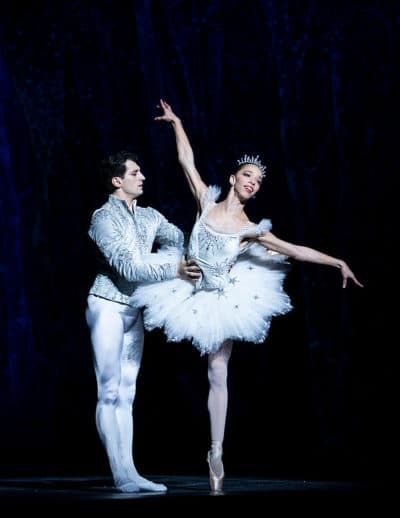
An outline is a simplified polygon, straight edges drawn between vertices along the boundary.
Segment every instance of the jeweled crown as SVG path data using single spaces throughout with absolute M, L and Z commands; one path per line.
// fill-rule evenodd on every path
M 238 167 L 247 164 L 253 164 L 257 166 L 260 170 L 262 174 L 263 178 L 266 174 L 266 166 L 262 164 L 261 160 L 259 159 L 259 155 L 255 156 L 251 156 L 246 154 L 246 155 L 237 160 Z

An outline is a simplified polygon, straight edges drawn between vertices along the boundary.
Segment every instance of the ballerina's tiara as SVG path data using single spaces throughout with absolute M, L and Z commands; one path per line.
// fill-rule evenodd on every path
M 237 160 L 238 167 L 247 164 L 253 164 L 257 166 L 260 170 L 262 174 L 263 178 L 265 176 L 266 172 L 266 166 L 262 164 L 262 163 L 259 158 L 259 155 L 255 156 L 250 156 L 246 154 L 246 155 Z

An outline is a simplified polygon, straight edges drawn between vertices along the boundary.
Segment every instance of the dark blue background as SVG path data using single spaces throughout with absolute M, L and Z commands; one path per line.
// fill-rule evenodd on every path
M 106 153 L 127 147 L 139 150 L 147 182 L 140 204 L 156 207 L 188 233 L 195 217 L 195 205 L 178 165 L 171 127 L 153 121 L 159 97 L 166 98 L 183 120 L 192 141 L 198 167 L 206 182 L 226 186 L 231 164 L 245 152 L 261 154 L 270 171 L 261 192 L 248 208 L 252 219 L 272 218 L 275 235 L 296 243 L 305 244 L 346 260 L 366 287 L 343 290 L 336 269 L 294 262 L 286 286 L 295 307 L 294 312 L 274 320 L 269 338 L 262 346 L 236 344 L 230 364 L 230 403 L 225 445 L 227 472 L 246 475 L 378 478 L 385 475 L 396 441 L 395 355 L 397 336 L 396 308 L 398 193 L 399 2 L 379 1 L 238 1 L 144 0 L 140 1 L 2 2 L 0 22 L 0 101 L 1 233 L 0 466 L 3 473 L 31 471 L 109 473 L 94 425 L 96 390 L 84 313 L 86 294 L 95 274 L 86 234 L 91 212 L 105 200 L 97 181 L 97 163 Z M 188 344 L 166 344 L 160 331 L 148 333 L 135 408 L 135 452 L 139 470 L 156 473 L 204 473 L 208 436 L 206 361 Z

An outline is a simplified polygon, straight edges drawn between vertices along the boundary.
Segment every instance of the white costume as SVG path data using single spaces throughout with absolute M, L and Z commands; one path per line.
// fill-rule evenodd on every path
M 155 282 L 176 277 L 179 254 L 183 246 L 183 233 L 155 209 L 139 207 L 134 201 L 134 211 L 129 210 L 127 202 L 111 194 L 108 201 L 92 215 L 89 235 L 96 247 L 98 259 L 98 273 L 89 292 L 86 317 L 90 330 L 98 393 L 96 412 L 96 423 L 99 436 L 106 451 L 116 488 L 126 493 L 141 490 L 164 491 L 166 487 L 148 480 L 139 475 L 134 464 L 132 455 L 133 435 L 133 425 L 132 406 L 135 398 L 137 377 L 142 359 L 144 332 L 141 311 L 130 304 L 130 298 L 139 282 L 149 280 Z M 164 247 L 175 246 L 178 253 L 173 256 L 165 252 L 161 255 L 150 253 L 155 242 Z
M 203 212 L 193 228 L 188 247 L 188 257 L 195 259 L 203 274 L 201 279 L 196 283 L 180 279 L 176 279 L 160 282 L 146 282 L 136 289 L 130 300 L 131 305 L 144 308 L 144 323 L 147 330 L 162 328 L 168 340 L 174 342 L 189 339 L 202 355 L 215 352 L 226 339 L 259 343 L 264 341 L 268 333 L 272 317 L 286 313 L 292 309 L 290 300 L 283 288 L 283 283 L 287 269 L 287 257 L 279 254 L 269 254 L 266 249 L 256 244 L 248 245 L 244 248 L 240 249 L 240 239 L 244 234 L 269 230 L 272 226 L 270 220 L 263 219 L 257 226 L 248 226 L 238 233 L 223 233 L 212 227 L 207 221 L 207 213 L 215 203 L 220 193 L 220 188 L 211 185 L 207 192 Z

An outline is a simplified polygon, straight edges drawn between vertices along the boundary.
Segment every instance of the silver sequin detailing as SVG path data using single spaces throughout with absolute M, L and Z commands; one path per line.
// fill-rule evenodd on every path
M 145 260 L 143 256 L 150 254 L 154 243 L 164 246 L 172 246 L 182 249 L 184 238 L 182 231 L 177 227 L 169 222 L 161 213 L 150 207 L 145 208 L 136 206 L 134 214 L 129 210 L 125 201 L 111 195 L 107 202 L 93 213 L 89 230 L 89 235 L 96 245 L 99 251 L 99 272 L 94 281 L 89 293 L 117 302 L 129 304 L 129 299 L 138 282 L 165 280 L 176 277 L 177 261 L 175 257 L 165 258 L 159 263 L 154 264 Z

